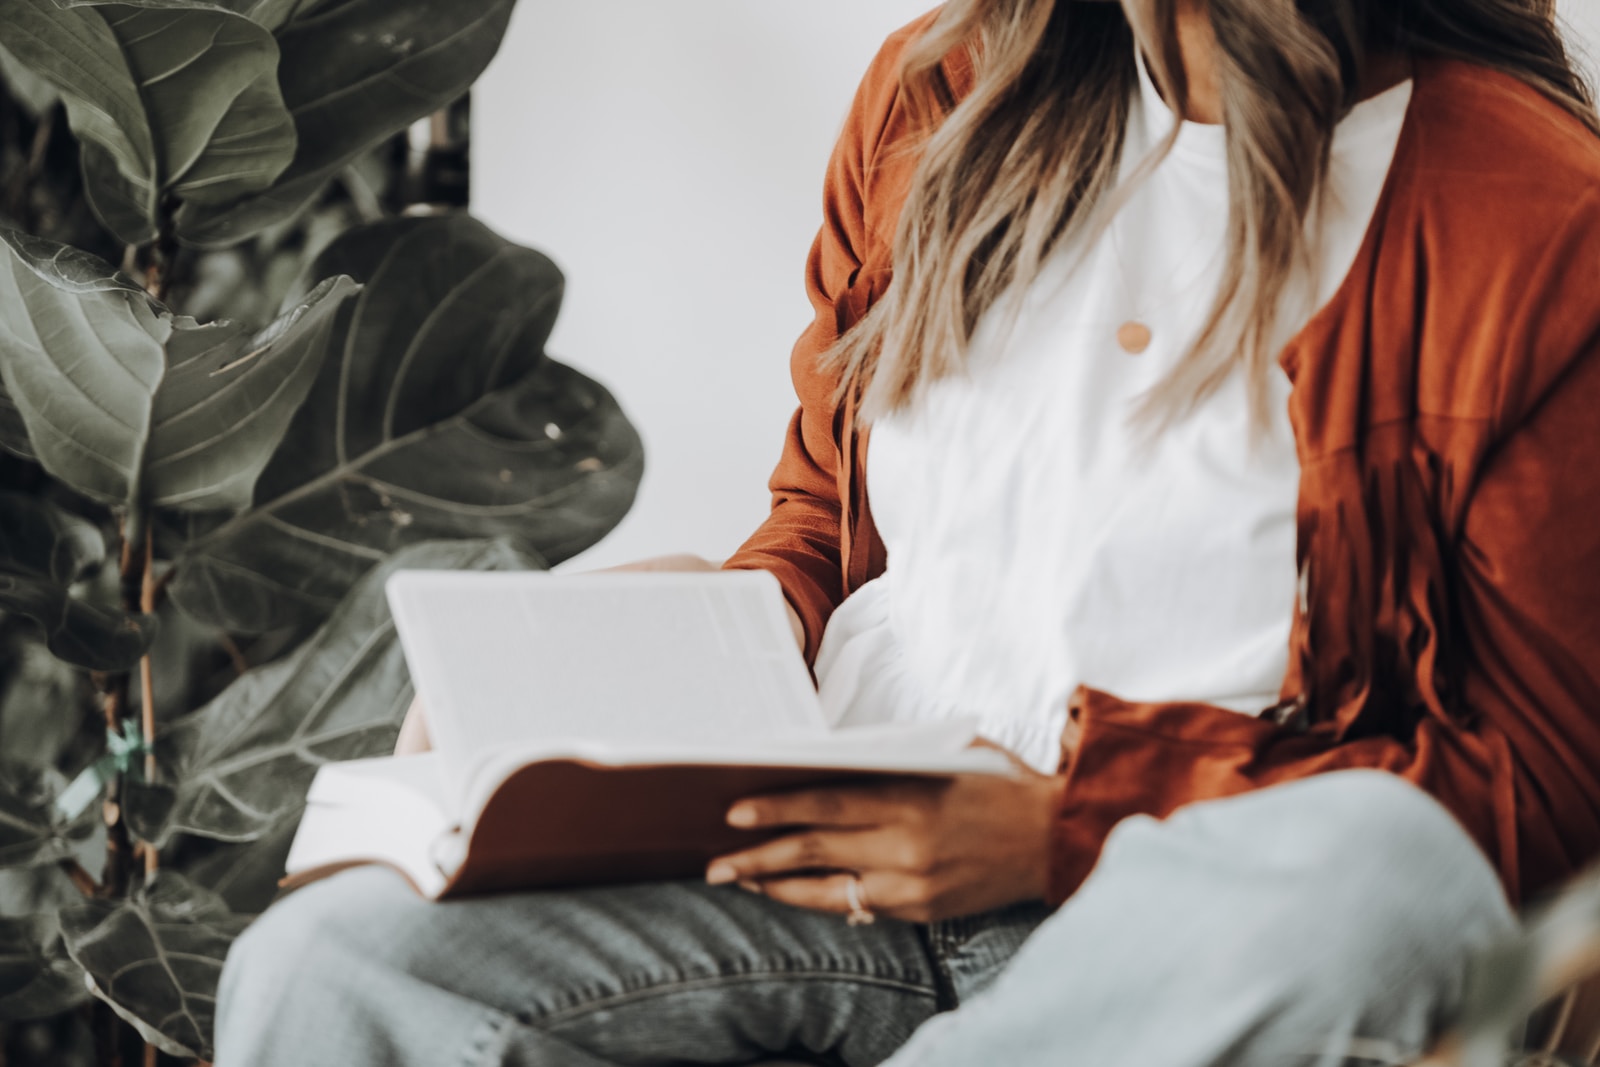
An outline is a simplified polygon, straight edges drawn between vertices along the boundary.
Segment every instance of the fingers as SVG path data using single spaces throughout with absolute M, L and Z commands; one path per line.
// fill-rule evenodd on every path
M 846 914 L 850 912 L 849 883 L 858 876 L 846 873 L 815 877 L 780 879 L 745 884 L 745 888 L 791 905 L 820 911 Z M 858 890 L 864 908 L 871 910 L 870 895 L 865 891 L 864 879 Z
M 742 888 L 793 906 L 842 915 L 851 914 L 850 883 L 856 881 L 859 902 L 863 910 L 877 917 L 912 922 L 928 922 L 934 918 L 936 912 L 924 893 L 913 881 L 891 872 L 868 872 L 859 876 L 852 873 L 840 873 L 810 877 L 768 879 L 760 882 L 740 883 Z
M 856 870 L 879 865 L 885 850 L 886 834 L 876 831 L 810 831 L 783 836 L 749 850 L 713 860 L 707 871 L 707 883 L 715 885 L 809 872 Z
M 800 616 L 791 603 L 786 602 L 787 616 L 794 636 L 799 648 L 803 652 L 806 646 L 806 632 Z
M 431 741 L 426 721 L 425 710 L 420 697 L 414 699 L 404 719 L 394 750 L 394 755 L 407 755 L 430 751 Z
M 749 829 L 797 826 L 848 828 L 862 828 L 906 821 L 936 805 L 943 781 L 912 781 L 807 790 L 745 798 L 735 803 L 729 810 L 727 821 L 732 826 Z

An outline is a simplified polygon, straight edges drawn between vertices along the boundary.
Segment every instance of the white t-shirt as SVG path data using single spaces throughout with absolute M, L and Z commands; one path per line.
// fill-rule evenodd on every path
M 838 725 L 973 716 L 984 734 L 1041 770 L 1055 770 L 1069 696 L 1082 683 L 1133 700 L 1194 700 L 1253 714 L 1275 704 L 1285 671 L 1296 587 L 1295 510 L 1300 474 L 1287 414 L 1288 379 L 1274 368 L 1273 424 L 1264 439 L 1252 438 L 1244 376 L 1238 372 L 1190 418 L 1151 441 L 1129 419 L 1136 400 L 1164 377 L 1197 336 L 1216 297 L 1224 254 L 1229 197 L 1223 127 L 1183 122 L 1175 149 L 1141 183 L 1095 246 L 1064 247 L 1027 292 L 1008 335 L 999 310 L 979 324 L 967 373 L 927 388 L 910 409 L 873 425 L 867 479 L 875 522 L 888 550 L 888 572 L 851 595 L 827 625 L 816 668 L 823 705 Z M 1315 269 L 1286 301 L 1280 343 L 1286 342 L 1332 297 L 1355 260 L 1391 164 L 1412 92 L 1409 81 L 1356 107 L 1335 132 L 1327 199 L 1311 224 Z M 1175 118 L 1141 68 L 1141 93 L 1130 117 L 1122 174 L 1127 177 L 1169 134 Z M 1118 328 L 1133 320 L 1151 327 L 1154 342 L 1133 356 L 1117 343 Z

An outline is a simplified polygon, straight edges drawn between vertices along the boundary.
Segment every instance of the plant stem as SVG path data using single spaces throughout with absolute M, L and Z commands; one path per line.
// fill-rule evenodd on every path
M 101 895 L 114 899 L 123 899 L 128 892 L 133 852 L 130 834 L 122 810 L 123 776 L 119 773 L 108 782 L 103 807 L 103 816 L 107 830 L 107 855 L 100 887 Z M 144 516 L 136 506 L 131 507 L 123 522 L 120 558 L 121 606 L 131 613 L 139 611 L 143 598 L 147 552 L 145 542 L 148 535 Z M 121 734 L 129 703 L 130 673 L 124 671 L 108 677 L 103 703 L 107 732 Z
M 100 892 L 103 897 L 120 900 L 126 893 L 131 852 L 131 844 L 126 824 L 121 814 L 121 776 L 115 776 L 108 782 L 102 806 L 103 818 L 107 829 L 106 858 L 100 881 Z M 127 700 L 128 675 L 124 673 L 110 678 L 110 687 L 103 696 L 104 717 L 108 732 L 119 732 Z
M 85 897 L 94 897 L 99 894 L 100 888 L 91 875 L 75 860 L 62 860 L 60 865 L 74 885 Z
M 145 288 L 156 300 L 166 303 L 176 275 L 176 265 L 182 249 L 177 237 L 174 216 L 176 202 L 169 198 L 161 207 L 158 235 L 151 249 L 151 260 L 145 276 Z
M 248 672 L 251 668 L 247 658 L 235 639 L 229 634 L 224 632 L 219 635 L 219 641 L 230 659 L 236 675 L 241 676 Z
M 145 781 L 150 784 L 156 782 L 157 766 L 153 747 L 156 734 L 155 704 L 152 658 L 148 653 L 140 661 L 142 735 L 146 750 L 144 759 Z M 144 540 L 140 603 L 140 612 L 152 616 L 156 609 L 156 584 L 154 576 L 153 555 L 154 537 L 147 535 Z M 151 844 L 144 848 L 145 871 L 147 879 L 155 874 L 159 867 L 159 851 Z

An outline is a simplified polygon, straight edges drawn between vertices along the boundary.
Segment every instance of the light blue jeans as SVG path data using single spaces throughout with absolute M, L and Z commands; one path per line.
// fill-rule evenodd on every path
M 928 927 L 889 922 L 860 927 L 725 888 L 672 884 L 524 894 L 446 904 L 423 903 L 394 875 L 375 869 L 353 871 L 298 892 L 275 906 L 239 940 L 225 967 L 218 1009 L 216 1067 L 263 1065 L 488 1065 L 741 1064 L 780 1054 L 855 1067 L 888 1061 L 892 1067 L 1242 1067 L 1403 1061 L 1423 1049 L 1458 1004 L 1469 951 L 1515 928 L 1492 869 L 1450 815 L 1420 791 L 1388 775 L 1356 770 L 1187 808 L 1165 821 L 1129 819 L 1112 835 L 1094 875 L 1053 917 L 1034 905 Z

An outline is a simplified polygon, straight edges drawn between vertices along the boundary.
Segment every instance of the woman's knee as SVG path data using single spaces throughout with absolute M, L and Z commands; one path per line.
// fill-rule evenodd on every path
M 1486 857 L 1457 821 L 1438 801 L 1402 778 L 1375 770 L 1353 770 L 1329 773 L 1183 809 L 1169 820 L 1171 833 L 1259 868 L 1326 877 L 1331 891 L 1346 887 L 1367 896 L 1392 890 L 1407 896 L 1432 887 L 1450 886 L 1455 896 L 1504 912 L 1504 892 Z
M 1258 932 L 1253 951 L 1296 957 L 1281 964 L 1301 966 L 1305 982 L 1326 988 L 1348 983 L 1374 987 L 1432 982 L 1440 991 L 1456 983 L 1471 952 L 1513 931 L 1516 922 L 1493 867 L 1455 818 L 1436 800 L 1401 778 L 1374 770 L 1332 773 L 1191 809 L 1175 818 L 1174 833 L 1198 832 L 1235 857 L 1242 882 L 1256 882 Z
M 420 939 L 408 936 L 407 928 L 420 921 L 424 904 L 394 874 L 374 867 L 349 871 L 299 890 L 273 905 L 236 940 L 226 960 L 219 999 L 223 1001 L 247 988 L 250 1000 L 272 999 L 274 990 L 324 983 L 333 989 L 344 989 L 353 984 L 346 968 L 353 965 L 403 967 L 414 965 L 403 957 Z

